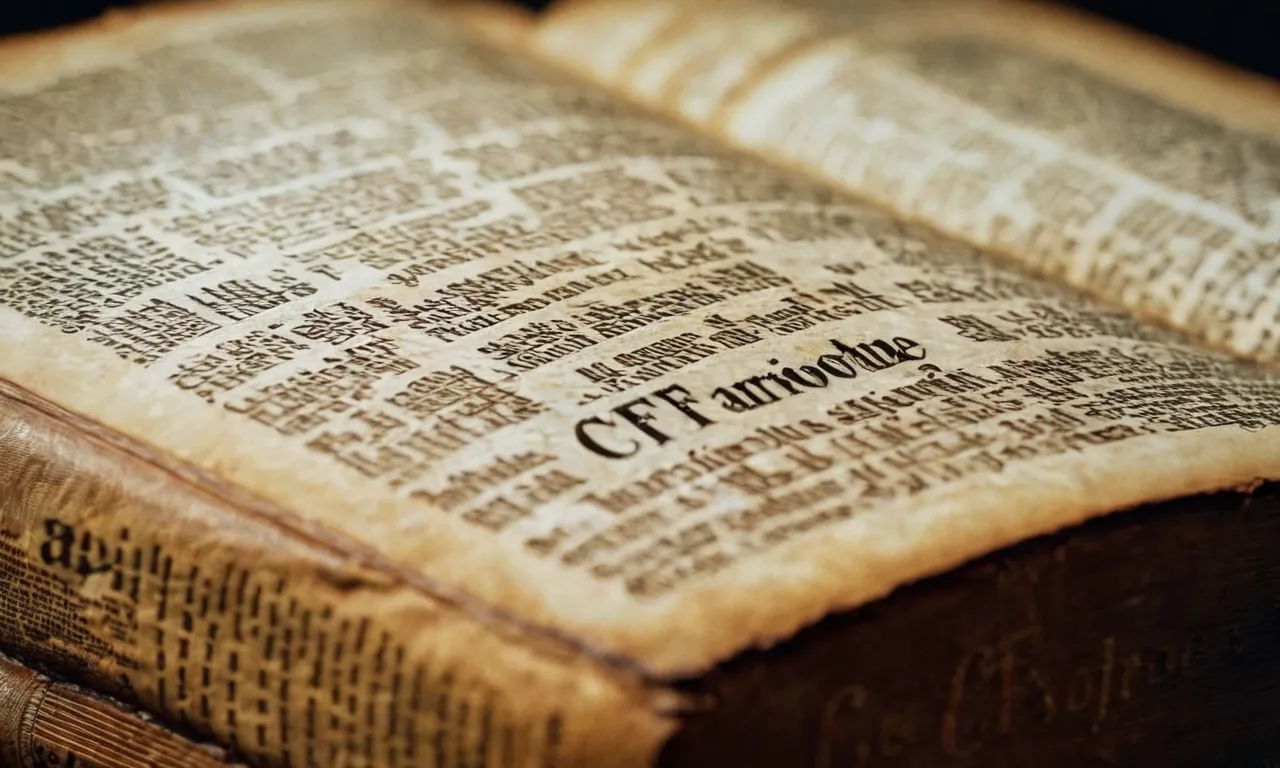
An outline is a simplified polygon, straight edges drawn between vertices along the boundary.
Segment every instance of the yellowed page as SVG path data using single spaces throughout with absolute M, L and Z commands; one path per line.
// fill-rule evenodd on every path
M 0 496 L 0 646 L 226 747 L 256 766 L 590 768 L 649 765 L 674 726 L 677 697 L 643 679 L 633 665 L 487 604 L 425 574 L 432 528 L 401 516 L 396 535 L 354 536 L 393 494 L 346 492 L 356 472 L 305 448 L 304 430 L 345 409 L 335 400 L 406 364 L 373 339 L 353 337 L 342 351 L 347 305 L 324 307 L 327 280 L 351 297 L 373 272 L 342 276 L 341 258 L 296 260 L 275 249 L 289 236 L 357 235 L 354 220 L 384 206 L 427 204 L 436 177 L 411 150 L 445 140 L 445 114 L 424 117 L 424 105 L 447 112 L 457 127 L 488 120 L 488 104 L 474 86 L 504 76 L 504 62 L 465 44 L 435 10 L 385 3 L 248 2 L 162 6 L 0 46 Z M 0 669 L 0 765 L 55 764 L 129 768 L 198 764 L 121 723 L 88 722 L 82 701 L 49 694 L 31 679 L 7 692 Z M 329 392 L 310 404 L 278 397 L 277 432 L 258 427 L 220 394 L 271 386 L 272 370 Z M 379 263 L 435 264 L 450 245 L 424 233 L 422 243 L 365 250 Z M 374 545 L 393 538 L 416 540 L 417 555 L 396 563 Z M 210 241 L 173 230 L 200 226 L 217 231 Z M 537 119 L 537 104 L 497 115 Z M 178 353 L 168 370 L 150 364 L 166 350 Z M 311 514 L 312 493 L 327 498 L 328 512 Z M 96 749 L 92 742 L 115 733 L 118 749 Z M 201 345 L 196 338 L 217 326 L 229 332 Z M 353 425 L 371 412 L 350 410 Z
M 1197 348 L 974 251 L 728 151 L 567 78 L 476 45 L 425 11 L 381 9 L 365 16 L 323 7 L 117 35 L 86 48 L 49 46 L 3 74 L 4 246 L 0 278 L 0 376 L 288 510 L 295 522 L 371 551 L 368 565 L 450 598 L 476 615 L 561 639 L 591 658 L 660 678 L 697 672 L 746 648 L 773 643 L 804 625 L 1001 546 L 1131 505 L 1280 476 L 1280 382 L 1261 370 Z M 416 624 L 415 641 L 429 646 L 432 633 Z
M 895 210 L 1087 291 L 1145 318 L 1190 332 L 1213 346 L 1273 364 L 1280 363 L 1280 86 L 1198 60 L 1194 56 L 1074 15 L 1023 2 L 925 0 L 832 2 L 784 0 L 739 3 L 573 0 L 549 15 L 536 34 L 540 51 L 745 148 L 798 167 Z M 782 49 L 751 30 L 809 29 Z M 651 35 L 614 41 L 614 29 L 651 31 Z

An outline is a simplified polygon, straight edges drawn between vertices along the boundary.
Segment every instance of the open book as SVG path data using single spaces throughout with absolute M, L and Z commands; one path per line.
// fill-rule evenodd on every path
M 0 47 L 0 648 L 146 710 L 264 766 L 890 765 L 1257 762 L 1280 754 L 1273 553 L 1280 536 L 1280 255 L 1280 91 L 1105 27 L 1031 5 L 885 0 L 757 3 L 573 0 L 535 21 L 503 7 L 383 2 L 242 2 L 163 6 Z

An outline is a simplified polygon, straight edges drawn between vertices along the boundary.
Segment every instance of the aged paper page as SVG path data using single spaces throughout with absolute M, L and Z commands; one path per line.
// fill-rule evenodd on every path
M 0 106 L 0 455 L 0 646 L 234 751 L 259 768 L 326 765 L 353 768 L 591 768 L 650 765 L 675 724 L 676 697 L 585 645 L 496 609 L 422 573 L 429 545 L 400 564 L 380 556 L 375 537 L 347 537 L 375 512 L 380 497 L 346 496 L 341 464 L 305 451 L 268 442 L 242 453 L 237 445 L 269 434 L 193 413 L 229 408 L 219 397 L 294 361 L 287 374 L 310 383 L 264 407 L 280 407 L 274 433 L 297 441 L 395 369 L 422 366 L 391 354 L 398 342 L 348 334 L 355 306 L 324 303 L 319 275 L 353 297 L 365 278 L 339 280 L 341 257 L 294 263 L 272 251 L 291 236 L 357 232 L 354 217 L 393 216 L 397 206 L 429 206 L 438 176 L 412 147 L 443 139 L 415 96 L 444 111 L 475 83 L 505 76 L 464 44 L 441 44 L 440 18 L 419 8 L 302 2 L 166 6 L 0 47 L 5 87 Z M 1 748 L 80 750 L 95 737 L 72 701 L 44 696 L 36 719 L 26 684 L 5 702 L 0 679 Z M 102 727 L 127 739 L 128 766 L 195 765 L 195 760 L 147 753 L 158 745 L 109 722 Z M 376 253 L 384 265 L 463 261 L 408 240 Z M 128 370 L 183 347 L 196 355 L 154 378 L 135 379 Z M 305 488 L 327 485 L 332 526 L 311 524 Z M 220 478 L 256 469 L 279 504 Z M 220 234 L 204 246 L 166 229 L 198 219 Z M 397 536 L 428 543 L 431 533 L 404 515 Z M 476 101 L 475 112 L 453 112 L 459 131 L 482 119 L 490 104 Z M 188 345 L 217 326 L 232 332 L 204 348 Z M 75 752 L 65 765 L 98 765 L 100 753 Z M 109 350 L 107 358 L 79 357 L 84 343 Z M 57 754 L 37 753 L 40 764 L 63 764 Z M 236 422 L 272 421 L 261 410 Z
M 774 2 L 656 2 L 576 0 L 553 12 L 537 34 L 540 50 L 739 145 L 791 164 L 956 236 L 1014 259 L 1149 319 L 1191 332 L 1213 346 L 1280 366 L 1280 92 L 1280 87 L 1216 67 L 1112 28 L 1024 2 L 778 0 Z
M 426 12 L 381 9 L 364 16 L 319 5 L 312 12 L 242 17 L 236 25 L 176 25 L 167 37 L 124 34 L 75 57 L 65 48 L 9 68 L 1 101 L 0 376 L 255 493 L 308 524 L 373 550 L 369 564 L 558 637 L 656 677 L 692 673 L 750 646 L 771 643 L 826 614 L 1009 543 L 1133 504 L 1280 476 L 1280 381 L 1261 370 L 1206 351 L 976 252 L 740 156 L 542 68 L 473 44 Z M 802 28 L 781 28 L 764 42 L 780 51 Z

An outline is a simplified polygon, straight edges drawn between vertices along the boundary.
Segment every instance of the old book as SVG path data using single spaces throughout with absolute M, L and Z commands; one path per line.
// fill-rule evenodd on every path
M 0 763 L 11 768 L 35 768 L 45 766 L 62 766 L 67 768 L 153 768 L 160 766 L 179 768 L 212 768 L 233 766 L 224 751 L 196 743 L 155 723 L 146 715 L 95 694 L 65 683 L 52 680 L 6 657 L 0 656 Z
M 714 0 L 570 0 L 560 5 L 535 36 L 537 48 L 610 87 L 690 122 L 733 146 L 769 155 L 915 219 L 1118 305 L 1132 314 L 1194 334 L 1207 344 L 1277 365 L 1280 356 L 1280 86 L 1044 4 L 1003 0 L 754 0 L 745 3 Z
M 932 165 L 894 183 L 875 151 L 874 174 L 847 176 L 795 155 L 775 122 L 812 105 L 807 60 L 799 36 L 831 31 L 830 49 L 894 62 L 892 19 L 842 38 L 819 6 L 748 6 L 720 43 L 688 37 L 668 4 L 570 4 L 537 24 L 499 7 L 380 2 L 250 2 L 160 7 L 0 48 L 0 592 L 0 647 L 263 765 L 777 765 L 1143 762 L 1261 764 L 1280 751 L 1273 565 L 1280 478 L 1280 384 L 1266 340 L 1277 335 L 1262 246 L 1244 280 L 1232 261 L 1256 233 L 1240 222 L 1230 249 L 1159 229 L 1125 230 L 1113 216 L 1146 189 L 1156 203 L 1211 209 L 1210 199 L 1141 184 L 1119 191 L 1108 218 L 1087 221 L 1199 265 L 1177 312 L 1161 312 L 1158 269 L 1133 289 L 1092 282 L 1092 264 L 1152 270 L 1131 247 L 1061 249 L 1060 220 L 1024 207 L 1021 165 L 992 188 L 966 176 L 962 187 L 1046 238 L 1016 250 L 974 235 L 991 227 L 913 208 Z M 676 106 L 729 95 L 760 110 L 758 143 L 728 130 L 736 109 Z M 964 99 L 936 86 L 910 113 L 920 136 Z M 1007 129 L 1064 158 L 1077 138 Z M 1253 210 L 1275 210 L 1275 188 L 1239 182 Z M 1270 157 L 1261 107 L 1247 135 L 1250 157 Z M 975 145 L 966 169 L 1007 157 L 993 117 L 990 155 Z M 1242 84 L 1212 98 L 1244 105 L 1263 87 Z M 847 186 L 893 210 L 878 210 L 833 186 Z M 897 134 L 888 113 L 865 129 Z M 1107 94 L 1105 79 L 1072 86 Z

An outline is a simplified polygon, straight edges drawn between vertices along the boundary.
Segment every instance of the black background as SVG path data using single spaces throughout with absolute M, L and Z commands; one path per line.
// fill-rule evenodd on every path
M 1191 47 L 1234 64 L 1280 79 L 1280 0 L 1082 0 L 1058 0 L 1064 4 L 1077 6 Z M 99 14 L 107 7 L 133 5 L 139 0 L 0 0 L 0 34 L 28 31 L 67 23 Z M 525 4 L 535 7 L 545 5 L 547 0 L 524 0 Z

